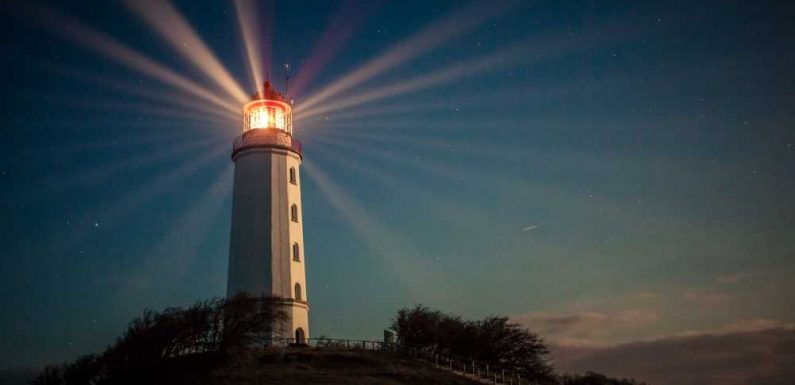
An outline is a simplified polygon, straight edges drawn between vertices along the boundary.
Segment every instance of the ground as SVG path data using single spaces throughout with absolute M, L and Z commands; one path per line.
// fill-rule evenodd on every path
M 397 354 L 365 351 L 321 351 L 308 348 L 289 348 L 285 349 L 273 349 L 240 355 L 236 360 L 232 360 L 222 367 L 214 371 L 215 378 L 222 384 L 281 384 L 288 385 L 297 384 L 338 385 L 348 384 L 357 385 L 373 384 L 394 385 L 406 384 L 419 385 L 428 384 L 471 385 L 475 383 L 450 373 L 436 369 L 431 365 L 413 360 Z

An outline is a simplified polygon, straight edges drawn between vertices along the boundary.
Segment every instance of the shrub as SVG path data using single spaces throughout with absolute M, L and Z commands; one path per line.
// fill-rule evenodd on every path
M 401 345 L 457 355 L 520 373 L 526 378 L 541 380 L 552 380 L 553 370 L 547 359 L 549 352 L 540 337 L 517 324 L 510 323 L 507 317 L 490 317 L 476 321 L 467 321 L 458 316 L 443 313 L 437 310 L 433 310 L 421 305 L 417 305 L 412 308 L 399 310 L 396 317 L 393 321 L 392 328 L 397 331 L 398 341 Z
M 282 299 L 271 297 L 251 297 L 241 294 L 227 299 L 216 299 L 197 303 L 187 309 L 169 308 L 160 312 L 145 310 L 142 316 L 133 320 L 123 335 L 100 355 L 91 354 L 81 357 L 72 363 L 59 366 L 47 366 L 31 383 L 35 385 L 68 385 L 144 383 L 153 383 L 155 379 L 171 377 L 167 363 L 189 355 L 202 354 L 227 354 L 232 351 L 263 344 L 270 339 L 274 331 L 286 318 L 285 310 L 280 305 Z

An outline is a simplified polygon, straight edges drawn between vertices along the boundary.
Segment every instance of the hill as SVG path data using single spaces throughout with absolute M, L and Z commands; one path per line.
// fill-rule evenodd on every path
M 227 384 L 233 385 L 273 384 L 294 385 L 305 384 L 328 385 L 365 385 L 369 384 L 390 385 L 412 384 L 423 385 L 440 384 L 463 385 L 471 385 L 476 383 L 446 371 L 435 369 L 432 365 L 405 357 L 399 354 L 375 351 L 335 351 L 290 347 L 288 348 L 270 348 L 241 352 L 221 362 L 214 358 L 202 355 L 188 356 L 172 361 L 170 367 L 160 372 L 164 376 L 156 379 L 156 383 Z

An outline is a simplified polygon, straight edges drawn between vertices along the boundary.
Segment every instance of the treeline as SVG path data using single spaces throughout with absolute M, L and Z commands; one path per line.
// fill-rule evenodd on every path
M 405 347 L 418 348 L 443 354 L 448 354 L 467 358 L 496 367 L 518 373 L 524 378 L 531 379 L 544 384 L 577 385 L 644 385 L 633 380 L 610 378 L 599 373 L 589 372 L 584 375 L 556 375 L 553 367 L 549 361 L 549 350 L 540 337 L 518 324 L 509 322 L 507 317 L 492 316 L 481 320 L 464 320 L 459 316 L 449 314 L 420 305 L 399 310 L 392 324 L 392 328 L 397 332 L 399 344 Z
M 272 297 L 249 297 L 242 294 L 228 299 L 216 299 L 197 303 L 188 308 L 170 308 L 160 312 L 148 310 L 141 316 L 130 323 L 126 332 L 102 353 L 83 356 L 71 363 L 47 367 L 32 381 L 32 385 L 77 385 L 128 384 L 184 382 L 185 378 L 173 378 L 191 372 L 195 377 L 195 383 L 205 382 L 209 373 L 205 370 L 218 362 L 220 358 L 238 350 L 257 345 L 261 346 L 273 337 L 274 325 L 279 325 L 287 316 L 282 306 L 278 306 L 280 299 Z M 180 366 L 191 366 L 190 371 Z M 181 359 L 190 356 L 190 362 Z

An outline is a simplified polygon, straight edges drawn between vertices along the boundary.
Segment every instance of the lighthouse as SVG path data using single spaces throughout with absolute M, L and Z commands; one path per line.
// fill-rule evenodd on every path
M 254 94 L 251 99 L 243 108 L 243 133 L 233 141 L 232 158 L 234 165 L 233 199 L 227 293 L 228 297 L 241 292 L 256 296 L 279 296 L 288 318 L 277 333 L 277 337 L 295 339 L 295 343 L 304 343 L 309 336 L 307 289 L 305 271 L 305 257 L 303 240 L 300 167 L 302 159 L 301 143 L 293 137 L 292 108 L 284 96 L 273 88 L 269 82 L 265 82 L 263 90 Z

